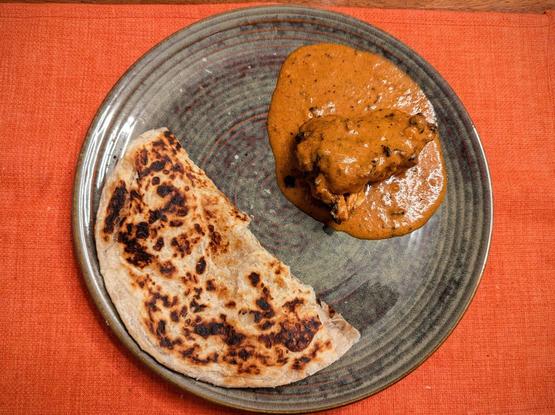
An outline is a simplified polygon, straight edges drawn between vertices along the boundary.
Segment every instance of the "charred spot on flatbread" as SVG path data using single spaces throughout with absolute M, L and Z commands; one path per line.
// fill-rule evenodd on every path
M 252 286 L 256 287 L 258 284 L 260 280 L 260 276 L 259 274 L 255 272 L 251 272 L 248 276 L 249 279 Z
M 105 218 L 103 232 L 107 234 L 113 233 L 115 227 L 118 223 L 120 219 L 120 212 L 125 204 L 127 195 L 127 191 L 125 182 L 120 181 L 117 187 L 115 187 L 106 210 L 106 216 Z

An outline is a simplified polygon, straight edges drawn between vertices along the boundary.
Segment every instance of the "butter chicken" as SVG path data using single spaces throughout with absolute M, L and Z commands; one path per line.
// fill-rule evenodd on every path
M 424 225 L 444 199 L 446 176 L 433 108 L 419 87 L 404 73 L 392 63 L 379 55 L 363 52 L 344 46 L 329 44 L 320 44 L 300 48 L 293 52 L 283 64 L 272 100 L 268 121 L 269 138 L 276 161 L 276 171 L 279 187 L 287 198 L 306 213 L 336 229 L 364 239 L 377 239 L 406 234 Z

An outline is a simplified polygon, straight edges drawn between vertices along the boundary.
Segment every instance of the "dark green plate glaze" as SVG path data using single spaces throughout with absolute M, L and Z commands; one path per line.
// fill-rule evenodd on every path
M 106 98 L 90 128 L 79 161 L 74 190 L 74 236 L 77 255 L 91 295 L 106 320 L 119 338 L 142 362 L 168 380 L 193 393 L 218 403 L 249 410 L 272 412 L 306 412 L 343 405 L 375 393 L 403 377 L 422 362 L 440 345 L 459 321 L 477 288 L 486 260 L 492 228 L 492 197 L 488 168 L 476 130 L 458 98 L 437 72 L 404 44 L 381 31 L 354 18 L 316 9 L 277 6 L 244 9 L 209 18 L 182 30 L 155 47 L 130 68 Z M 298 383 L 274 389 L 226 389 L 199 382 L 163 367 L 139 349 L 122 324 L 104 288 L 95 252 L 93 227 L 99 196 L 105 179 L 130 140 L 147 129 L 167 126 L 178 136 L 195 161 L 240 208 L 254 217 L 251 229 L 267 249 L 291 266 L 292 272 L 303 281 L 314 286 L 320 297 L 344 315 L 363 334 L 359 343 L 334 365 Z M 341 233 L 326 234 L 321 225 L 287 202 L 275 184 L 274 164 L 266 133 L 266 115 L 279 70 L 286 56 L 298 46 L 321 42 L 334 42 L 381 54 L 406 71 L 423 89 L 435 107 L 448 171 L 448 189 L 446 201 L 426 226 L 406 236 L 382 241 L 362 241 Z

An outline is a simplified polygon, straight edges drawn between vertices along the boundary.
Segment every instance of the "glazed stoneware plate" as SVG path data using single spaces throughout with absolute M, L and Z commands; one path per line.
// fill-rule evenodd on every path
M 74 191 L 74 236 L 77 255 L 91 295 L 106 320 L 119 338 L 140 360 L 164 378 L 186 390 L 218 403 L 248 410 L 272 412 L 306 412 L 343 405 L 375 393 L 403 377 L 422 362 L 440 345 L 459 321 L 477 288 L 488 252 L 492 223 L 491 185 L 486 161 L 476 130 L 458 98 L 437 72 L 407 46 L 376 28 L 344 15 L 306 8 L 277 6 L 244 9 L 211 17 L 174 34 L 142 57 L 119 81 L 100 108 L 90 128 L 80 156 Z M 301 382 L 273 389 L 226 389 L 199 382 L 168 369 L 140 350 L 126 331 L 104 287 L 95 251 L 94 232 L 95 215 L 103 183 L 131 140 L 144 131 L 161 126 L 168 126 L 182 141 L 192 158 L 239 207 L 253 217 L 251 229 L 265 247 L 286 263 L 302 281 L 313 286 L 320 297 L 340 312 L 361 332 L 361 340 L 338 362 Z M 323 226 L 286 201 L 276 186 L 273 158 L 266 133 L 267 112 L 281 65 L 288 54 L 300 46 L 322 42 L 338 43 L 383 55 L 409 74 L 424 90 L 436 110 L 449 178 L 447 196 L 441 208 L 423 228 L 403 237 L 377 241 L 358 240 L 343 233 L 324 232 Z

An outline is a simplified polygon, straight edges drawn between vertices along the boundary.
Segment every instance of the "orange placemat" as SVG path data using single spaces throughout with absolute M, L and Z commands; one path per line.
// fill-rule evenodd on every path
M 231 412 L 172 387 L 143 368 L 122 348 L 100 318 L 88 296 L 72 254 L 70 218 L 72 183 L 77 157 L 87 129 L 104 96 L 126 68 L 159 40 L 202 17 L 233 8 L 238 5 L 180 6 L 0 5 L 0 262 L 3 273 L 0 285 L 0 413 L 69 413 L 150 413 L 219 414 Z M 493 242 L 486 273 L 472 305 L 455 331 L 437 352 L 414 372 L 382 393 L 329 414 L 408 413 L 505 413 L 555 414 L 555 28 L 555 14 L 533 15 L 354 9 L 337 9 L 380 27 L 407 43 L 439 70 L 463 100 L 479 130 L 490 164 L 495 195 L 495 218 Z

